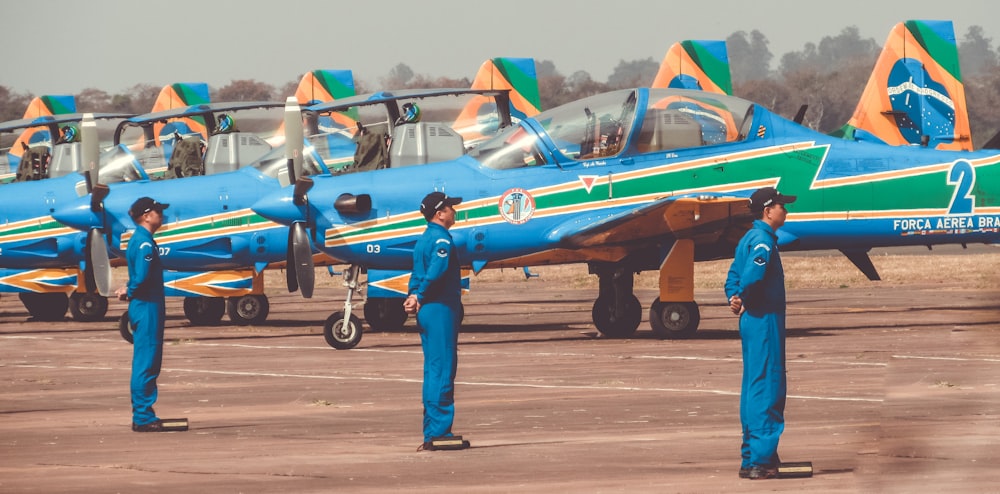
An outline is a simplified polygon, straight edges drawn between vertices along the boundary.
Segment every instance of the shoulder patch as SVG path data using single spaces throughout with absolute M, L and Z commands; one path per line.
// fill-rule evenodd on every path
M 437 256 L 443 258 L 449 257 L 448 256 L 448 249 L 445 247 L 439 247 L 436 251 Z
M 758 256 L 753 260 L 754 264 L 759 265 L 757 266 L 762 266 L 766 265 L 766 261 L 761 257 Z
M 753 251 L 754 250 L 762 248 L 767 251 L 770 252 L 771 249 L 769 245 L 765 243 L 758 243 L 753 247 Z

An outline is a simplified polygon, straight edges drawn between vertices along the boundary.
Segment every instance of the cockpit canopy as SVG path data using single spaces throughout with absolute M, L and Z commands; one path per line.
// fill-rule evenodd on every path
M 692 90 L 666 89 L 639 89 L 617 91 L 593 96 L 540 113 L 535 117 L 503 131 L 468 154 L 486 167 L 496 169 L 506 169 L 540 165 L 554 162 L 559 164 L 612 157 L 623 153 L 640 154 L 720 144 L 744 140 L 739 129 L 753 103 L 735 97 Z

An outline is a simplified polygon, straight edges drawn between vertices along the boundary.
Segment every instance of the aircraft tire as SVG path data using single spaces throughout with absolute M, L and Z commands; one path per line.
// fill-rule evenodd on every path
M 185 315 L 193 325 L 202 326 L 209 326 L 216 325 L 221 321 L 226 309 L 226 303 L 224 298 L 218 297 L 185 297 L 183 305 Z
M 401 329 L 407 320 L 408 316 L 403 307 L 401 299 L 395 298 L 376 297 L 367 299 L 364 306 L 364 318 L 370 328 L 375 331 L 384 331 Z
M 84 293 L 74 292 L 69 299 L 69 309 L 72 316 L 75 321 L 84 322 L 91 322 L 100 320 L 104 318 L 107 312 L 108 306 L 108 299 L 96 293 Z
M 118 324 L 119 331 L 122 338 L 130 344 L 133 344 L 134 336 L 134 327 L 131 322 L 128 316 L 128 311 L 126 310 L 119 319 Z
M 19 298 L 32 317 L 37 320 L 42 321 L 58 321 L 63 319 L 69 306 L 69 297 L 64 293 L 43 293 L 23 292 L 19 294 Z
M 242 326 L 258 324 L 262 323 L 266 320 L 269 313 L 269 302 L 266 295 L 245 295 L 238 297 L 230 297 L 227 302 L 227 311 L 230 319 L 234 324 Z
M 339 350 L 345 350 L 353 348 L 360 342 L 363 334 L 361 321 L 356 315 L 352 314 L 349 321 L 345 324 L 344 311 L 337 311 L 327 318 L 324 325 L 324 336 L 327 343 L 332 347 Z
M 610 338 L 627 338 L 633 335 L 641 322 L 642 314 L 641 302 L 632 294 L 626 301 L 624 315 L 617 318 L 613 317 L 612 302 L 604 297 L 599 297 L 595 302 L 592 309 L 592 320 L 600 333 Z
M 661 302 L 658 297 L 651 304 L 649 312 L 650 326 L 655 337 L 662 339 L 684 339 L 692 337 L 697 330 L 700 322 L 700 311 L 696 302 Z

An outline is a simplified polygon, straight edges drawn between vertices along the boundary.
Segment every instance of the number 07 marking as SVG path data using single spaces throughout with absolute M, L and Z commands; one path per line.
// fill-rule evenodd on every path
M 974 196 L 970 193 L 975 182 L 975 170 L 968 161 L 957 161 L 952 167 L 949 172 L 947 184 L 952 185 L 957 185 L 947 214 L 973 214 Z

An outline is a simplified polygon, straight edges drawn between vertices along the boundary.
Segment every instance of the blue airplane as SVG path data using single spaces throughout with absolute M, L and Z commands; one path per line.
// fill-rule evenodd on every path
M 88 266 L 85 254 L 88 250 L 86 234 L 59 224 L 50 214 L 67 202 L 87 193 L 94 180 L 87 180 L 99 159 L 106 163 L 105 182 L 121 181 L 138 173 L 127 173 L 132 162 L 156 153 L 155 149 L 140 150 L 138 154 L 111 146 L 101 154 L 101 135 L 111 135 L 121 119 L 132 115 L 99 114 L 86 125 L 82 123 L 83 112 L 70 115 L 42 115 L 38 118 L 58 118 L 61 129 L 48 128 L 49 123 L 40 120 L 44 130 L 34 132 L 38 127 L 27 129 L 19 139 L 29 144 L 25 152 L 32 161 L 38 161 L 38 167 L 22 167 L 22 181 L 1 186 L 5 192 L 0 199 L 0 292 L 17 293 L 32 317 L 41 320 L 61 319 L 68 308 L 77 321 L 90 321 L 102 318 L 107 311 L 107 298 L 102 293 L 108 278 L 94 276 L 94 269 Z M 163 87 L 154 103 L 153 109 L 208 102 L 208 86 L 203 83 L 177 83 Z M 59 105 L 47 104 L 52 109 L 69 107 L 65 102 Z M 53 143 L 57 130 L 62 130 L 62 135 Z M 39 141 L 38 135 L 48 136 Z
M 240 102 L 196 105 L 129 118 L 118 125 L 113 148 L 121 158 L 117 160 L 101 159 L 100 180 L 94 182 L 91 193 L 65 202 L 50 215 L 61 224 L 101 240 L 115 257 L 121 258 L 135 225 L 127 215 L 128 208 L 138 197 L 149 195 L 164 203 L 178 202 L 167 210 L 163 237 L 158 240 L 164 262 L 167 295 L 185 296 L 184 313 L 194 324 L 213 324 L 219 321 L 226 309 L 224 296 L 259 296 L 262 280 L 260 273 L 253 273 L 254 263 L 246 260 L 266 244 L 268 227 L 248 219 L 247 208 L 239 206 L 242 194 L 266 189 L 272 177 L 249 165 L 273 154 L 276 148 L 267 139 L 283 142 L 286 137 L 276 134 L 283 125 L 284 102 Z M 201 141 L 201 133 L 185 134 L 171 122 L 181 118 L 205 122 L 208 137 L 203 162 L 200 150 L 196 155 L 202 168 L 187 176 L 169 165 L 170 142 Z M 246 238 L 231 241 L 216 234 L 226 229 L 236 229 L 246 232 Z M 266 317 L 266 298 L 249 303 Z M 219 123 L 237 127 L 217 132 Z M 184 204 L 198 205 L 200 212 L 195 213 Z M 148 152 L 142 157 L 137 157 L 132 148 Z M 155 127 L 165 123 L 162 130 L 158 133 Z M 237 321 L 247 325 L 252 319 Z M 302 118 L 295 105 L 296 118 Z M 254 116 L 246 118 L 239 116 L 248 113 Z M 242 132 L 245 127 L 256 132 Z
M 651 329 L 659 337 L 688 337 L 695 333 L 701 318 L 693 294 L 693 261 L 731 257 L 736 243 L 751 223 L 746 198 L 759 187 L 776 186 L 784 193 L 798 196 L 778 239 L 784 250 L 839 249 L 859 260 L 870 247 L 1000 241 L 1000 152 L 958 152 L 850 141 L 812 131 L 742 98 L 690 90 L 636 88 L 602 94 L 560 106 L 519 122 L 460 157 L 416 168 L 394 167 L 353 175 L 300 177 L 295 184 L 260 200 L 253 208 L 260 215 L 304 233 L 290 238 L 290 251 L 312 249 L 297 243 L 313 239 L 315 248 L 358 269 L 411 269 L 412 247 L 426 224 L 416 207 L 423 196 L 434 189 L 463 199 L 453 231 L 461 262 L 478 273 L 481 269 L 584 262 L 599 279 L 599 291 L 591 313 L 597 329 L 606 336 L 627 337 L 637 331 L 643 307 L 632 291 L 633 274 L 647 269 L 660 272 L 660 294 L 650 305 Z M 325 324 L 346 334 L 361 331 L 361 321 L 347 310 L 335 312 Z M 328 110 L 346 111 L 358 101 L 328 104 Z
M 351 112 L 324 112 L 320 103 L 310 107 L 303 120 L 298 108 L 287 110 L 284 128 L 290 142 L 296 141 L 289 132 L 296 132 L 303 143 L 296 152 L 291 171 L 286 165 L 293 149 L 279 146 L 253 164 L 228 172 L 161 182 L 137 181 L 133 183 L 113 185 L 93 201 L 83 198 L 53 215 L 61 221 L 80 229 L 99 229 L 108 233 L 110 249 L 113 254 L 121 255 L 135 226 L 127 216 L 128 204 L 144 194 L 169 204 L 164 227 L 156 234 L 166 272 L 167 295 L 185 296 L 185 313 L 194 323 L 216 323 L 225 311 L 236 324 L 260 323 L 267 317 L 269 304 L 263 289 L 263 269 L 283 267 L 287 258 L 288 228 L 253 214 L 249 207 L 262 196 L 290 182 L 287 175 L 343 174 L 377 164 L 357 154 L 360 141 L 384 139 L 390 126 L 371 126 L 360 132 Z M 419 102 L 424 117 L 448 114 L 450 121 L 497 121 L 493 92 L 482 90 L 460 90 L 455 94 L 442 94 L 436 99 L 450 98 L 450 105 L 427 100 Z M 480 74 L 497 67 L 520 59 L 493 59 L 483 64 Z M 299 286 L 295 270 L 288 270 L 288 284 L 293 291 Z M 313 264 L 329 264 L 334 261 L 318 254 Z M 468 132 L 482 138 L 483 128 L 470 126 Z M 394 162 L 415 152 L 409 149 L 408 154 L 392 157 Z M 205 201 L 206 193 L 219 200 Z M 506 109 L 511 105 L 506 100 L 499 104 Z M 418 163 L 421 157 L 414 155 L 411 163 Z M 400 118 L 398 111 L 387 122 Z M 406 136 L 398 136 L 397 141 L 402 143 Z M 501 83 L 494 76 L 492 85 Z

